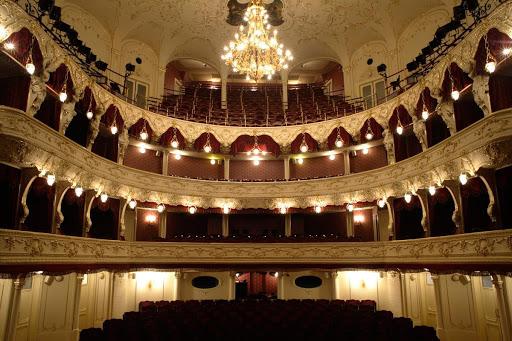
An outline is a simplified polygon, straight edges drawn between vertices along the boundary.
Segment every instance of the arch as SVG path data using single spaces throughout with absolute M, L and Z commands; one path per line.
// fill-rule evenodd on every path
M 82 94 L 82 97 L 74 106 L 75 115 L 70 122 L 65 132 L 65 136 L 86 148 L 90 127 L 91 129 L 91 122 L 95 117 L 97 105 L 94 95 L 90 87 L 86 87 Z M 90 119 L 86 116 L 89 112 L 93 115 Z
M 422 148 L 420 143 L 413 129 L 412 118 L 403 105 L 400 105 L 394 109 L 388 123 L 393 135 L 395 158 L 397 162 L 413 156 L 421 152 Z M 399 122 L 403 128 L 402 134 L 398 134 L 397 129 Z
M 102 203 L 99 197 L 95 197 L 92 202 L 90 209 L 90 217 L 91 225 L 89 231 L 89 236 L 93 238 L 108 239 L 118 240 L 120 201 L 117 199 L 109 197 L 106 203 Z
M 291 152 L 292 153 L 296 154 L 297 153 L 302 153 L 300 149 L 303 139 L 303 137 L 308 147 L 307 153 L 308 152 L 313 152 L 317 151 L 319 146 L 318 143 L 309 133 L 305 132 L 298 135 L 290 144 Z
M 49 186 L 45 178 L 39 177 L 35 177 L 31 182 L 30 186 L 27 187 L 26 206 L 28 209 L 28 214 L 23 223 L 23 227 L 29 231 L 51 233 L 53 224 L 53 208 L 55 193 L 55 186 Z
M 438 102 L 435 98 L 431 96 L 430 89 L 428 88 L 423 89 L 416 104 L 415 111 L 416 119 L 423 120 L 422 113 L 425 107 L 429 114 L 428 118 L 425 121 L 425 125 L 427 141 L 427 146 L 429 147 L 433 146 L 447 138 L 450 137 L 450 132 L 448 127 L 442 116 L 441 116 L 436 112 Z
M 485 184 L 479 176 L 468 179 L 466 185 L 461 186 L 461 196 L 464 227 L 465 232 L 471 232 L 484 231 L 492 229 L 492 222 L 488 212 L 489 205 L 491 204 L 491 199 L 487 188 Z
M 143 140 L 140 136 L 141 132 L 145 130 L 148 136 L 145 142 L 150 143 L 153 141 L 154 133 L 152 128 L 149 122 L 143 118 L 140 118 L 138 121 L 128 128 L 128 133 L 130 136 L 140 140 Z
M 453 220 L 453 215 L 456 210 L 456 204 L 451 193 L 447 188 L 442 187 L 436 189 L 435 195 L 428 195 L 428 207 L 430 231 L 430 236 L 434 237 L 455 234 L 456 230 L 456 226 Z
M 29 57 L 31 58 L 33 63 L 36 66 L 34 75 L 38 76 L 42 74 L 44 63 L 44 58 L 40 46 L 38 39 L 35 36 L 28 28 L 23 27 L 18 31 L 13 33 L 3 41 L 13 43 L 15 47 L 14 51 L 9 53 L 21 64 L 25 66 Z M 29 53 L 32 46 L 32 53 L 30 56 Z
M 255 140 L 255 136 L 245 135 L 240 135 L 231 145 L 230 152 L 233 156 L 239 153 L 244 153 L 249 152 L 253 149 Z M 272 154 L 276 157 L 280 155 L 280 146 L 268 135 L 258 135 L 257 138 L 258 145 L 261 151 L 266 153 L 267 152 Z
M 160 137 L 159 140 L 159 144 L 165 147 L 169 147 L 170 146 L 174 136 L 175 135 L 178 142 L 177 150 L 178 149 L 184 149 L 186 146 L 186 141 L 184 137 L 178 128 L 174 127 L 171 127 L 165 131 Z
M 338 130 L 339 132 L 340 138 L 342 139 L 343 143 L 342 147 L 347 147 L 352 145 L 356 143 L 355 142 L 352 136 L 341 126 L 340 126 L 333 129 L 327 139 L 327 149 L 332 150 L 338 148 L 340 148 L 336 146 L 336 141 L 338 138 Z
M 375 140 L 382 139 L 383 137 L 383 133 L 384 129 L 374 118 L 370 117 L 364 122 L 364 123 L 362 127 L 360 128 L 359 133 L 359 141 L 369 141 L 366 136 L 368 132 L 372 133 L 373 137 L 373 138 L 369 140 Z
M 208 64 L 215 68 L 216 70 L 220 70 L 221 68 L 220 60 L 218 50 L 210 40 L 197 37 L 192 37 L 179 45 L 175 45 L 174 50 L 169 53 L 167 60 L 166 65 L 170 62 L 174 60 L 181 59 L 194 59 L 203 61 Z
M 60 224 L 60 232 L 65 235 L 82 236 L 84 231 L 83 230 L 85 214 L 85 194 L 78 197 L 76 195 L 73 188 L 68 188 L 64 193 L 59 204 L 60 208 L 59 209 L 62 215 L 63 219 Z
M 395 198 L 393 201 L 394 218 L 395 228 L 395 236 L 397 240 L 404 239 L 412 239 L 424 237 L 424 232 L 422 224 L 423 215 L 422 205 L 417 195 L 412 195 L 412 199 L 410 203 L 407 203 L 404 198 Z
M 106 158 L 116 163 L 118 159 L 119 139 L 119 136 L 124 127 L 124 121 L 117 107 L 112 103 L 101 117 L 99 131 L 92 147 L 92 152 L 98 155 Z M 116 134 L 111 133 L 110 129 L 114 122 L 118 130 Z
M 210 141 L 211 151 L 213 153 L 220 153 L 220 149 L 221 145 L 217 138 L 213 134 L 208 132 L 204 132 L 195 140 L 193 145 L 195 150 L 198 151 L 204 151 L 203 149 L 205 145 L 208 140 Z

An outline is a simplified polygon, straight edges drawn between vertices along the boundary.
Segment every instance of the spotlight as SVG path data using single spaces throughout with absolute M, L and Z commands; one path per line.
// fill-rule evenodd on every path
M 140 145 L 139 149 L 138 149 L 141 154 L 147 153 L 146 152 L 146 151 L 145 147 L 141 146 Z
M 223 209 L 223 213 L 225 214 L 229 214 L 230 212 L 230 207 L 226 206 L 224 206 Z
M 211 165 L 215 165 L 216 164 L 216 160 L 214 159 L 210 159 L 210 163 Z
M 453 12 L 455 21 L 456 20 L 464 20 L 466 17 L 464 6 L 460 5 L 458 6 L 453 7 Z
M 466 185 L 468 181 L 468 177 L 467 173 L 461 173 L 459 176 L 459 180 L 462 185 Z
M 428 190 L 431 196 L 434 196 L 436 192 L 436 187 L 434 186 L 429 186 Z
M 92 119 L 94 115 L 92 111 L 90 110 L 88 110 L 86 114 L 86 117 L 90 120 Z
M 334 154 L 330 154 L 329 156 L 329 160 L 333 161 L 334 160 L 336 159 L 336 155 Z
M 174 153 L 174 157 L 176 160 L 180 160 L 182 157 L 180 153 L 176 153 L 175 155 Z
M 59 30 L 63 32 L 68 32 L 71 28 L 72 27 L 68 24 L 64 22 L 59 20 L 54 23 L 54 27 Z
M 425 107 L 427 106 L 424 106 L 421 114 L 423 120 L 426 121 L 429 117 L 429 113 L 427 108 Z
M 406 203 L 410 203 L 412 200 L 412 195 L 410 193 L 406 193 L 404 196 L 404 201 L 405 199 Z
M 354 208 L 354 205 L 352 203 L 348 203 L 346 206 L 346 207 L 348 211 L 349 212 L 353 212 Z
M 96 60 L 98 61 L 95 61 L 95 65 L 98 70 L 102 71 L 106 71 L 108 67 L 108 64 L 105 62 L 100 60 Z
M 49 11 L 54 5 L 55 7 L 55 0 L 41 0 L 38 2 L 38 6 L 41 11 Z
M 35 68 L 36 70 L 35 66 L 29 58 L 29 61 L 26 63 L 25 68 L 28 73 L 28 74 L 33 75 L 35 72 Z
M 428 55 L 432 54 L 433 50 L 431 46 L 430 48 L 430 45 L 429 45 L 424 48 L 422 48 L 421 52 L 424 56 L 428 56 Z
M 49 16 L 51 20 L 58 21 L 61 19 L 61 7 L 57 6 L 53 6 L 49 13 Z
M 117 125 L 116 127 L 115 123 L 110 127 L 111 133 L 113 135 L 117 134 L 118 130 Z
M 157 207 L 158 214 L 159 213 L 163 213 L 165 210 L 165 205 L 163 204 L 159 204 Z
M 56 176 L 53 174 L 48 174 L 47 177 L 47 183 L 49 186 L 53 186 L 53 184 L 54 184 L 56 180 Z
M 507 47 L 506 49 L 505 47 L 502 51 L 502 54 L 505 56 L 509 56 L 511 54 L 512 50 L 512 48 Z
M 108 199 L 108 195 L 105 193 L 101 193 L 100 197 L 100 201 L 103 203 L 106 203 Z
M 415 59 L 417 63 L 422 65 L 426 64 L 426 58 L 427 58 L 425 54 L 422 53 L 418 55 Z
M 4 49 L 9 50 L 14 50 L 15 48 L 15 47 L 14 43 L 10 42 L 6 42 L 4 45 Z
M 127 63 L 125 66 L 126 71 L 129 72 L 134 72 L 135 70 L 135 65 L 131 64 L 132 63 Z
M 91 63 L 96 61 L 97 57 L 94 53 L 90 52 L 87 54 L 86 55 L 86 63 Z
M 195 214 L 197 212 L 197 208 L 194 206 L 190 206 L 188 210 L 190 214 Z
M 83 188 L 79 186 L 76 186 L 74 190 L 75 191 L 75 195 L 78 197 L 82 197 L 81 196 L 83 193 Z
M 364 155 L 367 155 L 369 153 L 369 149 L 368 148 L 364 148 L 362 152 L 363 152 Z
M 409 72 L 413 72 L 414 71 L 419 67 L 418 63 L 415 59 L 414 61 L 410 62 L 406 65 L 406 67 Z
M 377 72 L 381 74 L 386 72 L 387 68 L 386 64 L 381 64 L 377 66 Z
M 377 203 L 380 208 L 384 208 L 386 204 L 386 200 L 384 199 L 379 199 Z
M 322 212 L 322 207 L 320 206 L 315 206 L 314 209 L 315 213 L 319 214 L 320 213 Z
M 82 44 L 82 45 L 78 47 L 78 52 L 83 55 L 88 56 L 91 52 L 91 48 L 88 47 Z
M 132 210 L 136 208 L 137 204 L 137 201 L 133 199 L 131 199 L 128 204 L 130 208 L 131 210 L 132 208 Z
M 304 161 L 302 158 L 298 158 L 300 159 L 297 159 L 297 163 L 301 165 L 305 162 Z

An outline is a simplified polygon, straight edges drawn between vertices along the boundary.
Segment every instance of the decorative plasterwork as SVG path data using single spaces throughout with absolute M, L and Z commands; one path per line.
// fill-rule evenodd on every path
M 480 38 L 491 28 L 495 28 L 512 36 L 512 1 L 503 4 L 497 9 L 459 44 L 451 50 L 447 56 L 425 77 L 417 84 L 407 91 L 383 104 L 368 110 L 349 116 L 317 123 L 280 127 L 250 127 L 251 132 L 257 135 L 269 135 L 279 144 L 284 146 L 289 145 L 301 132 L 307 132 L 319 142 L 325 141 L 334 128 L 340 125 L 355 138 L 358 134 L 360 129 L 368 118 L 373 117 L 382 127 L 387 128 L 389 119 L 397 106 L 402 105 L 412 114 L 421 92 L 426 87 L 437 93 L 441 87 L 446 67 L 453 62 L 457 63 L 464 71 L 471 74 L 474 66 L 473 58 L 476 52 Z M 7 1 L 0 4 L 0 24 L 6 27 L 8 34 L 18 31 L 23 27 L 29 28 L 39 41 L 44 60 L 43 80 L 47 80 L 50 73 L 56 69 L 62 62 L 68 66 L 75 88 L 76 98 L 81 97 L 84 90 L 87 86 L 91 88 L 98 105 L 97 115 L 102 115 L 111 104 L 117 106 L 126 126 L 131 126 L 142 117 L 148 121 L 156 136 L 161 135 L 171 127 L 177 127 L 188 141 L 193 141 L 207 130 L 212 134 L 225 146 L 229 146 L 238 136 L 247 134 L 247 128 L 212 125 L 185 121 L 159 115 L 132 105 L 115 96 L 97 84 L 83 72 L 81 68 L 69 58 L 63 50 L 14 2 Z M 36 102 L 33 106 L 39 107 Z
M 23 167 L 35 166 L 40 170 L 45 170 L 57 175 L 58 179 L 80 184 L 82 187 L 106 192 L 110 195 L 125 198 L 134 198 L 141 201 L 161 202 L 173 205 L 195 206 L 204 208 L 229 206 L 233 208 L 275 208 L 281 206 L 306 208 L 318 205 L 339 205 L 349 202 L 372 201 L 379 198 L 395 196 L 402 197 L 404 193 L 458 178 L 461 172 L 475 173 L 481 167 L 498 167 L 508 160 L 512 142 L 512 109 L 507 109 L 490 115 L 442 142 L 413 157 L 385 167 L 361 173 L 323 179 L 258 183 L 198 180 L 165 176 L 138 170 L 115 163 L 96 155 L 26 114 L 11 108 L 0 107 L 0 144 L 0 160 Z
M 3 266 L 28 265 L 64 265 L 87 264 L 103 265 L 124 264 L 135 265 L 160 264 L 186 265 L 201 264 L 263 264 L 318 264 L 399 266 L 404 265 L 438 265 L 497 264 L 509 265 L 512 254 L 512 230 L 505 230 L 399 241 L 346 243 L 209 243 L 133 242 L 104 240 L 0 229 L 0 272 Z

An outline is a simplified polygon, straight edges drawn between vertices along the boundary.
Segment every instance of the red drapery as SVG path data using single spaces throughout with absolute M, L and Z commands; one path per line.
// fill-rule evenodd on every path
M 444 100 L 451 101 L 452 83 L 450 79 L 450 71 L 452 76 L 454 84 L 457 90 L 460 91 L 465 88 L 469 85 L 473 83 L 473 80 L 455 63 L 451 63 L 450 67 L 445 70 L 443 83 L 442 84 L 442 95 Z
M 194 149 L 197 151 L 203 151 L 203 149 L 206 143 L 208 137 L 208 133 L 204 132 L 206 133 L 203 133 L 195 140 L 194 145 Z M 209 135 L 209 139 L 213 154 L 214 153 L 219 153 L 220 151 L 220 143 L 214 135 L 210 133 Z
M 308 152 L 314 152 L 318 150 L 318 142 L 307 133 L 304 133 L 306 143 L 308 146 Z M 291 152 L 294 153 L 301 153 L 300 148 L 301 145 L 303 140 L 303 134 L 300 134 L 292 141 L 291 146 Z
M 343 142 L 343 146 L 349 146 L 355 144 L 355 143 L 352 138 L 352 137 L 344 128 L 340 126 L 339 128 L 340 134 L 341 139 L 342 138 Z M 338 128 L 335 128 L 330 134 L 327 139 L 327 145 L 328 149 L 337 149 L 336 145 L 335 145 L 338 133 Z M 299 146 L 300 148 L 300 143 Z
M 384 136 L 382 136 L 383 130 L 382 126 L 374 119 L 372 118 L 367 119 L 360 130 L 360 141 L 366 141 L 366 135 L 368 130 L 368 126 L 370 126 L 374 136 L 373 139 L 374 140 L 380 139 Z
M 50 77 L 47 83 L 46 83 L 50 88 L 54 90 L 54 93 L 49 92 L 54 96 L 58 95 L 63 89 L 64 83 L 66 80 L 66 91 L 69 100 L 74 94 L 74 85 L 71 76 L 69 75 L 69 71 L 66 65 L 61 64 L 54 72 L 50 73 Z M 67 81 L 66 79 L 67 76 Z
M 36 67 L 35 75 L 39 75 L 42 70 L 43 64 L 43 57 L 37 39 L 33 38 L 32 33 L 26 28 L 22 28 L 21 30 L 10 35 L 4 42 L 10 42 L 14 44 L 15 48 L 12 52 L 8 52 L 23 65 L 25 65 L 28 59 L 29 55 L 30 47 L 33 41 L 31 58 L 33 63 Z
M 488 31 L 487 36 L 488 43 L 490 52 L 497 62 L 499 62 L 505 58 L 503 54 L 503 48 L 512 48 L 512 39 L 506 34 L 494 28 L 493 28 Z M 476 63 L 475 68 L 477 75 L 484 75 L 488 73 L 485 70 L 485 66 L 487 59 L 487 52 L 485 46 L 485 41 L 483 37 L 482 37 L 479 43 L 478 48 L 475 54 L 474 58 Z
M 234 155 L 251 151 L 253 149 L 255 140 L 254 136 L 246 135 L 241 135 L 231 144 L 230 153 Z M 271 153 L 276 157 L 280 155 L 280 147 L 270 136 L 266 135 L 257 136 L 257 140 L 259 148 L 263 151 Z
M 169 147 L 173 138 L 174 134 L 174 128 L 176 132 L 176 137 L 179 143 L 178 149 L 184 149 L 186 144 L 185 138 L 183 136 L 179 130 L 179 129 L 171 127 L 165 133 L 160 136 L 159 142 L 162 146 Z
M 395 227 L 396 239 L 411 239 L 423 237 L 424 231 L 421 225 L 422 215 L 422 211 L 421 204 L 418 197 L 413 195 L 410 203 L 408 203 L 402 198 L 397 198 L 393 200 L 393 205 L 395 221 Z
M 140 139 L 140 134 L 143 130 L 144 126 L 148 135 L 148 137 L 146 141 L 148 142 L 152 141 L 153 135 L 153 131 L 149 124 L 145 119 L 141 118 L 139 120 L 128 129 L 129 135 L 138 139 Z
M 461 195 L 464 219 L 464 226 L 465 232 L 475 232 L 488 230 L 492 228 L 492 223 L 487 213 L 487 209 L 489 202 L 489 196 L 484 183 L 478 176 L 473 178 L 469 179 L 466 185 L 461 185 Z
M 113 123 L 115 118 L 116 126 L 117 127 L 119 132 L 121 132 L 124 126 L 124 121 L 121 116 L 119 112 L 117 107 L 114 105 L 110 105 L 109 107 L 101 119 L 101 123 L 103 123 L 106 127 L 110 127 Z

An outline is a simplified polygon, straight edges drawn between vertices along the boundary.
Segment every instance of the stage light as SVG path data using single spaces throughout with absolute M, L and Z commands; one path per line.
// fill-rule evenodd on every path
M 176 160 L 180 160 L 182 157 L 180 153 L 176 153 L 175 155 L 174 153 L 174 157 Z
M 414 71 L 419 67 L 418 63 L 415 59 L 414 61 L 410 62 L 406 65 L 406 67 L 409 72 L 413 72 Z
M 108 67 L 108 64 L 105 62 L 100 60 L 96 60 L 98 61 L 95 61 L 95 65 L 98 70 L 102 71 L 106 71 Z
M 429 186 L 428 190 L 431 196 L 434 196 L 436 192 L 436 187 L 434 186 Z
M 468 181 L 468 177 L 467 173 L 461 173 L 459 176 L 459 180 L 462 185 L 466 185 Z
M 379 199 L 377 202 L 377 203 L 380 208 L 384 208 L 386 204 L 386 200 L 384 199 Z
M 56 176 L 53 174 L 48 174 L 47 177 L 47 183 L 49 186 L 53 186 L 56 180 Z
M 75 191 L 75 195 L 78 197 L 82 197 L 81 196 L 83 193 L 83 188 L 79 186 L 76 186 L 74 190 Z
M 137 204 L 137 201 L 133 199 L 131 199 L 128 204 L 130 208 L 131 210 L 132 208 L 132 210 L 136 208 Z
M 404 196 L 404 201 L 405 199 L 406 203 L 410 203 L 412 200 L 412 195 L 410 193 L 406 193 Z
M 163 213 L 165 211 L 165 207 L 166 208 L 164 204 L 159 204 L 157 207 L 158 214 L 159 213 Z
M 108 195 L 105 193 L 101 193 L 100 197 L 100 201 L 103 203 L 106 203 L 108 199 Z
M 194 206 L 190 206 L 188 210 L 190 214 L 195 214 L 197 212 L 197 208 Z

